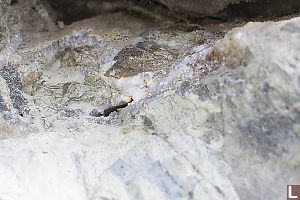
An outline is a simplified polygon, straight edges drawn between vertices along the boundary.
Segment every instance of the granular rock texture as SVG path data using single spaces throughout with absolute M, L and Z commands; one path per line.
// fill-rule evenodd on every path
M 38 1 L 1 1 L 0 66 L 0 199 L 23 200 L 58 199 L 157 199 L 161 200 L 198 199 L 224 200 L 245 199 L 277 200 L 286 198 L 286 185 L 300 183 L 300 46 L 300 18 L 276 22 L 253 23 L 228 31 L 228 23 L 210 26 L 192 25 L 182 23 L 155 21 L 149 17 L 126 11 L 109 12 L 65 26 L 57 24 L 47 4 L 42 4 Z M 160 1 L 166 5 L 174 3 L 180 7 L 180 1 Z M 33 26 L 28 20 L 37 21 Z M 8 15 L 16 20 L 8 20 Z
M 152 42 L 140 42 L 135 45 L 126 47 L 121 50 L 114 58 L 116 62 L 110 70 L 105 75 L 110 76 L 117 78 L 132 76 L 138 75 L 139 73 L 157 71 L 169 66 L 176 60 L 176 54 L 172 50 L 165 47 Z

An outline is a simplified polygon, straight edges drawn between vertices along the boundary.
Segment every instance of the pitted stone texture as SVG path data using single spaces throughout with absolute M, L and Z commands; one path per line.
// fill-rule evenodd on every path
M 160 70 L 169 66 L 175 61 L 177 57 L 176 52 L 169 47 L 152 42 L 140 42 L 135 45 L 128 46 L 121 50 L 113 59 L 117 62 L 113 66 L 105 75 L 110 76 L 117 78 L 133 76 L 137 75 L 143 72 L 152 72 Z

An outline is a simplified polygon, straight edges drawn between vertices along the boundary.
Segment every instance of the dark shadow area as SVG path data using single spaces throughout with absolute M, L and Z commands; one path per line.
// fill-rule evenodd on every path
M 257 18 L 259 17 L 268 19 L 290 15 L 300 12 L 300 1 L 298 0 L 258 0 L 255 2 L 242 2 L 238 4 L 232 4 L 230 5 L 222 11 L 217 14 L 218 19 L 219 18 L 226 19 L 226 20 L 234 18 L 243 18 L 247 19 L 252 18 Z
M 93 17 L 102 14 L 109 13 L 122 12 L 126 12 L 137 13 L 142 16 L 152 17 L 161 15 L 165 16 L 169 14 L 167 7 L 154 1 L 144 0 L 63 0 L 65 1 L 57 0 L 44 0 L 45 4 L 51 7 L 55 14 L 55 21 L 63 21 L 65 25 L 69 25 L 77 21 Z
M 64 1 L 58 0 L 46 0 L 47 2 L 52 8 L 55 12 L 56 15 L 55 18 L 56 21 L 62 21 L 65 23 L 64 24 L 68 25 L 76 21 L 77 21 L 92 17 L 102 12 L 105 8 L 105 1 L 89 0 L 62 0 Z
M 194 23 L 201 23 L 201 21 L 209 19 L 209 21 L 225 21 L 237 18 L 255 21 L 255 18 L 260 18 L 258 17 L 267 18 L 264 20 L 272 19 L 293 14 L 300 12 L 300 0 L 257 0 L 254 2 L 241 2 L 237 4 L 231 4 L 225 8 L 225 9 L 210 16 L 206 16 L 201 13 L 179 13 L 178 10 L 173 10 L 155 0 L 63 0 L 44 0 L 45 4 L 49 5 L 55 13 L 55 21 L 63 21 L 66 26 L 74 22 L 92 17 L 101 14 L 117 12 L 121 11 L 125 12 L 127 11 L 131 12 L 133 11 L 137 13 L 161 20 L 167 19 L 172 21 L 182 21 Z M 216 10 L 213 7 L 212 10 Z

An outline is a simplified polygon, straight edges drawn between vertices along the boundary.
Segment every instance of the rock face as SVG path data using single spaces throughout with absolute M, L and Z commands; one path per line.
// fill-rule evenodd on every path
M 222 75 L 222 79 L 226 81 L 223 87 L 215 87 L 223 96 L 222 107 L 224 131 L 228 133 L 227 140 L 224 144 L 223 152 L 228 163 L 233 162 L 236 168 L 230 177 L 241 199 L 260 199 L 262 195 L 274 194 L 274 198 L 284 198 L 281 188 L 288 182 L 299 182 L 299 157 L 294 154 L 299 150 L 299 127 L 300 119 L 299 104 L 300 100 L 299 91 L 299 52 L 298 43 L 300 18 L 291 20 L 277 23 L 250 23 L 245 27 L 235 30 L 216 46 L 223 52 L 225 64 L 233 68 L 230 73 Z M 252 189 L 260 192 L 251 194 L 243 187 L 249 183 Z M 241 156 L 245 158 L 244 162 L 239 164 L 235 163 L 236 158 Z M 241 150 L 234 153 L 227 152 L 236 148 Z M 262 186 L 271 185 L 278 188 L 278 190 Z M 257 174 L 249 179 L 246 174 Z M 276 184 L 272 181 L 277 179 Z M 242 173 L 244 177 L 239 177 Z
M 53 22 L 46 4 L 20 0 L 16 2 L 1 2 L 0 18 L 1 22 L 0 71 L 0 199 L 79 199 L 164 199 L 168 200 L 181 199 L 262 199 L 284 199 L 286 195 L 286 185 L 300 183 L 300 46 L 300 18 L 276 22 L 252 23 L 229 31 L 222 29 L 214 31 L 201 26 L 158 22 L 154 23 L 150 18 L 127 12 L 106 13 L 65 27 L 57 27 Z M 14 26 L 9 26 L 9 17 L 16 20 Z M 32 28 L 27 22 L 38 19 Z M 172 1 L 163 1 L 166 5 Z

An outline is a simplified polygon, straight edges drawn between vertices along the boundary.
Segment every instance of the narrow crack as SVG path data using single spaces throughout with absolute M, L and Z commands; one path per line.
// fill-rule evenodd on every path
M 90 114 L 91 116 L 98 117 L 109 117 L 111 113 L 115 112 L 119 112 L 124 108 L 126 108 L 129 104 L 129 103 L 133 102 L 133 101 L 132 97 L 131 100 L 128 102 L 123 101 L 119 102 L 119 104 L 115 106 L 112 106 L 100 112 L 93 112 L 93 110 Z

